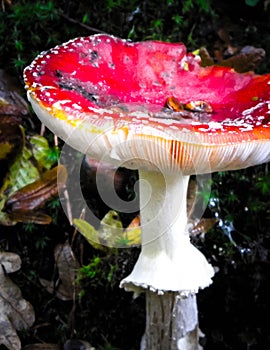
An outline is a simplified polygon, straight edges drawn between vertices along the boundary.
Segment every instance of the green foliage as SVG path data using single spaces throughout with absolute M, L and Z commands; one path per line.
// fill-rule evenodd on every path
M 48 207 L 52 209 L 56 209 L 60 207 L 60 201 L 58 197 L 55 198 L 54 198 L 50 201 L 48 203 Z
M 48 244 L 49 239 L 50 241 L 49 237 L 45 236 L 40 236 L 36 241 L 35 243 L 36 249 L 44 249 Z
M 98 231 L 89 223 L 86 221 L 82 219 L 76 219 L 76 217 L 73 221 L 73 223 L 76 228 L 95 249 L 103 251 L 106 248 L 101 244 L 100 244 Z
M 37 225 L 36 225 L 33 223 L 24 223 L 23 225 L 23 229 L 25 232 L 32 233 L 33 231 L 37 229 Z
M 269 204 L 266 199 L 269 195 L 270 191 L 270 176 L 268 172 L 268 165 L 263 165 L 239 171 L 229 172 L 220 172 L 213 175 L 211 197 L 209 201 L 209 208 L 213 216 L 217 217 L 221 220 L 219 226 L 215 228 L 213 236 L 209 235 L 209 241 L 213 240 L 213 245 L 217 245 L 222 251 L 223 259 L 230 264 L 233 258 L 239 261 L 238 255 L 242 250 L 244 246 L 246 252 L 248 248 L 250 258 L 255 259 L 258 252 L 270 237 L 270 234 L 265 226 L 265 220 L 269 220 L 270 216 Z M 255 243 L 256 249 L 253 248 Z
M 56 154 L 55 149 L 50 147 L 47 140 L 43 137 L 39 135 L 34 135 L 31 137 L 26 137 L 26 141 L 21 153 L 17 157 L 13 164 L 9 167 L 8 176 L 5 180 L 4 189 L 9 188 L 9 196 L 17 191 L 23 187 L 31 183 L 40 178 L 40 175 L 44 169 L 50 169 L 56 161 L 58 157 L 58 150 Z M 52 154 L 54 156 L 49 156 Z
M 261 0 L 245 0 L 246 5 L 253 7 L 257 5 L 260 1 Z
M 255 188 L 257 188 L 263 196 L 269 195 L 270 193 L 270 176 L 267 171 L 267 173 L 263 174 L 256 179 Z
M 109 344 L 104 345 L 106 346 L 102 346 L 100 350 L 119 350 L 119 348 L 117 348 Z
M 82 1 L 78 3 L 74 2 L 64 2 L 60 0 L 52 1 L 40 0 L 35 2 L 28 0 L 16 1 L 4 11 L 0 11 L 0 55 L 0 67 L 4 67 L 13 72 L 21 73 L 24 67 L 32 61 L 37 54 L 58 44 L 66 41 L 76 36 L 90 35 L 102 31 L 118 36 L 135 40 L 151 39 L 173 41 L 183 41 L 194 46 L 193 34 L 195 29 L 200 23 L 201 14 L 212 15 L 210 0 L 185 0 L 180 3 L 176 0 L 141 2 L 134 0 L 103 0 L 96 2 Z
M 87 265 L 82 266 L 79 270 L 77 281 L 79 283 L 85 283 L 82 281 L 87 280 L 91 280 L 91 284 L 95 284 L 96 286 L 103 285 L 110 285 L 113 279 L 113 276 L 117 269 L 117 266 L 108 262 L 108 258 L 106 257 L 102 258 L 98 256 L 94 256 Z
M 108 249 L 111 249 L 135 246 L 140 245 L 141 241 L 141 231 L 139 226 L 135 224 L 135 227 L 129 227 L 125 230 L 123 229 L 123 225 L 117 212 L 111 209 L 102 219 L 99 227 L 97 230 L 88 222 L 82 219 L 78 219 L 74 218 L 73 223 L 76 228 L 85 238 L 91 246 L 97 250 L 103 251 L 108 251 Z
M 198 5 L 201 10 L 206 12 L 209 13 L 211 12 L 213 14 L 210 4 L 210 1 L 208 0 L 198 0 L 196 1 Z
M 29 142 L 32 148 L 32 152 L 35 158 L 38 163 L 38 165 L 42 170 L 42 168 L 49 169 L 58 161 L 60 152 L 58 148 L 54 146 L 50 147 L 49 143 L 46 138 L 39 135 L 34 135 L 30 138 Z
M 80 268 L 79 274 L 79 278 L 93 278 L 102 271 L 100 269 L 101 258 L 99 257 L 94 257 L 91 262 L 87 265 Z
M 31 162 L 33 155 L 30 149 L 24 147 L 22 154 L 10 168 L 9 184 L 10 188 L 9 194 L 12 194 L 23 187 L 31 183 L 40 177 L 40 175 L 37 167 Z
M 2 63 L 1 66 L 10 68 L 11 64 L 17 71 L 21 71 L 28 62 L 29 60 L 29 53 L 34 57 L 34 52 L 40 45 L 44 45 L 46 41 L 50 44 L 55 44 L 56 42 L 51 36 L 46 35 L 46 31 L 50 32 L 57 17 L 57 15 L 54 9 L 54 3 L 51 1 L 41 1 L 33 2 L 26 0 L 14 3 L 12 7 L 7 8 L 5 12 L 0 12 L 0 33 L 3 39 L 0 45 L 1 56 L 1 61 L 3 60 L 4 66 Z

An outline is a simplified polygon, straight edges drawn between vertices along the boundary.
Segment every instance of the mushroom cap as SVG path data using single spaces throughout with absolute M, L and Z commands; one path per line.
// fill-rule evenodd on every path
M 240 74 L 227 67 L 201 67 L 198 57 L 188 53 L 183 43 L 169 43 L 156 41 L 132 42 L 104 34 L 87 37 L 77 38 L 41 54 L 24 70 L 24 78 L 29 100 L 39 118 L 49 129 L 76 149 L 97 159 L 101 159 L 130 168 L 142 168 L 146 170 L 181 171 L 186 175 L 244 168 L 269 161 L 270 157 L 270 74 L 257 75 L 252 72 Z M 166 105 L 168 98 L 181 105 L 179 110 Z M 205 105 L 209 107 L 196 110 L 196 105 Z

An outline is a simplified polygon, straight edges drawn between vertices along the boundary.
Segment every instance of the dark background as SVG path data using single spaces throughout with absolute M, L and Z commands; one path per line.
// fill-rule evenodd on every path
M 16 78 L 18 88 L 24 98 L 22 75 L 23 68 L 29 64 L 38 53 L 75 37 L 95 34 L 102 31 L 120 37 L 138 41 L 150 39 L 185 42 L 189 51 L 205 46 L 216 63 L 231 56 L 231 47 L 236 52 L 246 45 L 265 49 L 265 59 L 256 66 L 256 73 L 270 72 L 270 4 L 266 1 L 213 1 L 202 0 L 192 1 L 156 0 L 144 1 L 111 0 L 93 1 L 2 1 L 0 13 L 0 67 Z M 193 240 L 217 269 L 213 285 L 198 293 L 200 327 L 205 336 L 202 341 L 205 350 L 270 350 L 270 338 L 268 317 L 270 309 L 269 301 L 270 285 L 270 234 L 269 229 L 270 209 L 269 205 L 270 183 L 268 164 L 233 172 L 212 174 L 211 202 L 205 213 L 206 217 L 218 216 L 222 221 L 206 233 L 204 239 L 198 235 Z M 54 217 L 51 225 L 29 225 L 21 223 L 14 226 L 0 226 L 1 249 L 18 253 L 22 259 L 22 269 L 11 277 L 21 288 L 24 297 L 32 303 L 36 313 L 36 322 L 30 331 L 18 332 L 23 345 L 40 342 L 64 344 L 66 340 L 76 338 L 88 341 L 98 349 L 138 349 L 145 323 L 143 295 L 134 300 L 131 294 L 118 289 L 119 281 L 130 272 L 139 252 L 138 248 L 126 249 L 107 255 L 94 249 L 80 236 L 73 245 L 75 255 L 81 258 L 84 265 L 92 263 L 97 256 L 101 258 L 101 263 L 91 268 L 93 273 L 84 276 L 79 280 L 84 292 L 78 302 L 62 301 L 48 293 L 39 283 L 39 277 L 50 279 L 55 270 L 53 251 L 56 244 L 72 239 L 74 232 L 60 206 L 52 208 L 49 204 L 45 209 Z M 23 125 L 27 133 L 39 132 L 40 125 L 38 120 L 31 111 L 23 120 Z M 124 182 L 123 195 L 129 197 L 137 174 L 127 174 L 123 171 L 120 178 Z M 103 216 L 106 209 L 92 191 L 88 198 L 97 215 Z M 46 136 L 51 143 L 53 136 L 46 130 Z M 85 192 L 88 187 L 87 179 L 83 177 Z M 121 215 L 125 225 L 131 219 Z M 113 278 L 107 278 L 113 269 Z M 131 180 L 126 183 L 126 176 Z M 92 170 L 85 168 L 86 173 Z

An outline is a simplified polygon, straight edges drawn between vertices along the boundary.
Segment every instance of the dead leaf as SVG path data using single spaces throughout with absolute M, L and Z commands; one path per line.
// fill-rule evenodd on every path
M 17 83 L 14 78 L 7 74 L 4 70 L 0 69 L 0 115 L 12 116 L 20 119 L 22 115 L 26 115 L 29 111 L 28 106 L 26 102 L 19 94 L 16 90 L 16 85 Z
M 250 46 L 244 46 L 240 51 L 240 52 L 230 57 L 219 62 L 218 63 L 219 65 L 234 68 L 237 72 L 242 73 L 250 71 L 254 71 L 256 68 L 265 57 L 265 51 L 261 48 L 257 48 Z
M 215 226 L 219 221 L 219 219 L 217 218 L 202 218 L 199 220 L 194 220 L 192 224 L 192 226 L 189 231 L 191 236 L 195 236 L 202 235 L 202 236 Z
M 21 266 L 21 261 L 19 256 L 13 253 L 1 252 L 0 255 L 0 324 L 0 343 L 6 346 L 10 350 L 21 350 L 21 345 L 20 340 L 15 330 L 23 330 L 31 327 L 35 319 L 34 311 L 32 305 L 23 298 L 20 290 L 12 281 L 7 274 L 19 270 Z
M 51 217 L 37 210 L 37 209 L 41 207 L 49 200 L 58 194 L 59 189 L 63 189 L 67 179 L 67 171 L 64 165 L 59 165 L 49 170 L 48 170 L 41 175 L 41 178 L 23 187 L 8 198 L 4 207 L 4 211 L 12 222 L 33 222 L 39 224 L 49 224 L 51 221 Z
M 205 47 L 200 48 L 199 54 L 201 58 L 201 65 L 204 67 L 209 66 L 216 65 L 233 68 L 236 72 L 242 73 L 255 70 L 263 60 L 265 57 L 265 52 L 262 48 L 258 48 L 251 46 L 245 46 L 235 53 L 229 57 L 224 58 L 220 55 L 216 61 L 211 57 L 209 53 Z
M 34 211 L 36 210 L 30 211 L 19 210 L 15 210 L 7 214 L 6 217 L 11 221 L 2 222 L 1 220 L 1 224 L 5 225 L 9 225 L 11 222 L 11 226 L 12 225 L 19 222 L 28 223 L 33 223 L 41 225 L 47 225 L 51 223 L 52 219 L 50 216 L 40 211 Z
M 22 127 L 12 118 L 8 117 L 0 117 L 0 194 L 2 193 L 1 189 L 3 185 L 4 181 L 8 174 L 9 170 L 11 166 L 15 161 L 18 156 L 22 151 L 24 142 L 24 135 Z M 0 108 L 0 114 L 1 112 L 1 106 Z
M 40 279 L 40 283 L 44 286 L 49 293 L 54 294 L 58 298 L 62 300 L 73 300 L 77 293 L 77 289 L 75 285 L 75 281 L 77 276 L 77 272 L 80 267 L 79 263 L 76 259 L 73 253 L 68 240 L 64 244 L 60 244 L 56 246 L 54 253 L 55 261 L 57 266 L 59 278 L 57 282 L 53 280 L 49 281 L 44 279 Z
M 49 170 L 56 160 L 48 158 L 48 154 L 55 151 L 49 145 L 47 140 L 39 135 L 35 135 L 30 138 L 25 136 L 24 131 L 20 124 L 11 117 L 0 117 L 0 223 L 5 226 L 14 225 L 18 222 L 45 224 L 51 223 L 51 217 L 38 210 L 49 200 L 58 194 L 58 190 L 64 188 L 67 178 L 67 170 L 63 165 L 59 165 Z M 0 112 L 1 110 L 1 99 L 0 101 Z
M 265 53 L 264 49 L 251 46 L 246 46 L 242 47 L 234 46 L 231 42 L 231 32 L 234 32 L 235 28 L 233 24 L 229 22 L 224 26 L 219 28 L 216 32 L 219 39 L 216 43 L 212 58 L 208 51 L 205 47 L 200 48 L 199 53 L 201 60 L 201 64 L 203 67 L 215 65 L 224 66 L 233 68 L 236 72 L 242 73 L 250 71 L 254 71 L 259 65 L 265 57 Z
M 71 340 L 67 340 L 64 345 L 62 350 L 95 350 L 95 348 L 91 346 L 88 342 L 80 340 L 73 339 Z M 43 344 L 30 344 L 24 347 L 22 350 L 61 350 L 62 348 L 59 344 L 50 344 L 47 343 Z
M 63 350 L 77 350 L 75 349 L 82 350 L 95 350 L 95 348 L 90 345 L 91 344 L 87 342 L 82 340 L 75 339 L 71 339 L 66 341 L 63 347 Z
M 21 127 L 13 118 L 7 117 L 0 117 L 0 142 L 1 146 L 0 155 L 0 159 L 1 161 L 5 160 L 10 162 L 11 164 L 10 157 L 13 161 L 16 157 L 22 150 L 24 139 L 23 131 Z M 0 102 L 0 114 L 1 112 L 1 100 Z
M 21 350 L 61 350 L 61 348 L 59 344 L 53 344 L 45 343 L 43 344 L 30 344 L 22 348 L 24 349 Z
M 59 165 L 49 170 L 48 170 L 41 175 L 41 178 L 26 186 L 25 186 L 9 197 L 6 203 L 6 207 L 12 207 L 12 210 L 23 210 L 28 211 L 36 209 L 44 205 L 46 201 L 58 193 L 57 178 L 58 171 L 62 173 L 61 178 L 61 188 L 65 185 L 67 177 L 67 171 L 64 165 Z

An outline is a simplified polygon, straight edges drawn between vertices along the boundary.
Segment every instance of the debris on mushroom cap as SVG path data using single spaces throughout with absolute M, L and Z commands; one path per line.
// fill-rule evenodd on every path
M 112 160 L 125 161 L 133 158 L 146 160 L 144 167 L 148 169 L 153 168 L 147 159 L 164 170 L 175 171 L 182 169 L 185 174 L 202 173 L 211 171 L 239 169 L 270 160 L 270 74 L 258 75 L 251 73 L 240 74 L 227 67 L 201 67 L 196 56 L 187 53 L 184 45 L 180 43 L 169 43 L 154 41 L 139 42 L 135 43 L 106 35 L 94 35 L 89 37 L 78 38 L 42 53 L 25 69 L 24 76 L 28 96 L 38 117 L 54 132 L 76 148 L 99 159 L 106 152 Z M 166 101 L 171 97 L 184 106 L 184 111 L 166 108 Z M 139 167 L 137 160 L 126 163 L 126 167 Z M 144 147 L 138 146 L 137 141 L 151 145 L 146 151 Z

